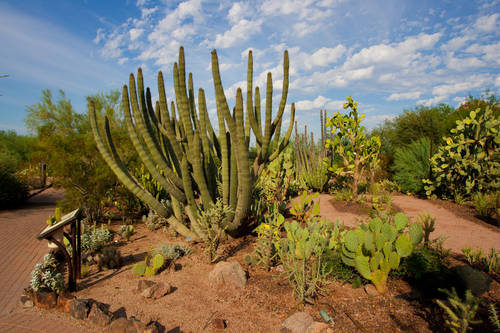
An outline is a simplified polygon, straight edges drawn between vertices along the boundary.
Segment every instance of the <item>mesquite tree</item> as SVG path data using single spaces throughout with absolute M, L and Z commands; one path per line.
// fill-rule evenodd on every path
M 153 196 L 131 175 L 120 158 L 109 132 L 108 122 L 104 120 L 104 135 L 100 128 L 93 102 L 89 103 L 89 114 L 94 135 L 99 151 L 123 184 L 152 209 L 166 218 L 172 227 L 182 235 L 204 240 L 207 236 L 199 222 L 201 212 L 213 206 L 219 197 L 224 204 L 232 208 L 224 222 L 224 229 L 231 234 L 235 234 L 246 225 L 250 208 L 253 184 L 267 163 L 276 158 L 287 145 L 293 128 L 295 108 L 292 103 L 290 124 L 283 140 L 279 141 L 282 119 L 284 113 L 289 83 L 289 68 L 288 51 L 284 53 L 283 71 L 284 75 L 281 100 L 277 114 L 272 120 L 272 77 L 270 72 L 267 76 L 265 117 L 261 119 L 261 107 L 259 87 L 253 93 L 253 63 L 251 50 L 248 59 L 246 114 L 245 121 L 242 91 L 237 89 L 235 106 L 232 113 L 228 105 L 221 81 L 216 50 L 212 51 L 212 71 L 216 98 L 218 122 L 218 136 L 212 127 L 207 110 L 204 89 L 199 89 L 196 103 L 191 72 L 186 85 L 186 72 L 183 47 L 180 47 L 178 63 L 174 63 L 173 74 L 175 100 L 168 106 L 162 72 L 158 73 L 158 87 L 159 99 L 153 108 L 150 89 L 144 90 L 142 71 L 138 70 L 137 85 L 133 74 L 130 75 L 129 86 L 123 86 L 122 105 L 130 138 L 147 170 L 169 194 L 168 205 Z M 258 154 L 253 163 L 249 162 L 249 144 L 251 131 L 255 135 Z M 184 213 L 189 219 L 183 219 Z
M 326 139 L 326 147 L 329 148 L 342 159 L 341 163 L 332 163 L 326 158 L 325 162 L 330 164 L 328 169 L 336 176 L 346 178 L 350 181 L 349 185 L 355 199 L 358 193 L 358 186 L 364 175 L 366 167 L 378 158 L 378 154 L 381 146 L 380 138 L 376 136 L 369 138 L 366 137 L 364 126 L 360 125 L 366 114 L 358 115 L 357 104 L 349 95 L 347 101 L 344 105 L 344 109 L 352 109 L 346 116 L 339 112 L 334 113 L 332 117 L 327 119 L 326 126 L 331 128 L 332 138 Z

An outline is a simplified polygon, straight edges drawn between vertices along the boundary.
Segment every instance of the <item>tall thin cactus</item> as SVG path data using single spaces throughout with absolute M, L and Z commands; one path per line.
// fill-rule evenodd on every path
M 207 238 L 199 224 L 200 213 L 209 208 L 220 198 L 225 205 L 231 206 L 233 213 L 224 221 L 227 232 L 234 235 L 246 225 L 250 207 L 253 184 L 267 163 L 275 159 L 288 144 L 294 124 L 295 108 L 292 103 L 290 124 L 283 140 L 279 138 L 289 85 L 289 68 L 288 51 L 284 52 L 284 76 L 281 100 L 277 114 L 272 119 L 272 78 L 269 72 L 267 77 L 265 118 L 261 118 L 260 92 L 257 86 L 253 95 L 253 62 L 251 50 L 248 57 L 246 115 L 245 117 L 242 90 L 237 88 L 235 108 L 230 111 L 222 86 L 216 50 L 212 51 L 212 71 L 216 98 L 219 133 L 215 133 L 208 115 L 204 90 L 199 88 L 196 106 L 192 75 L 190 72 L 187 84 L 184 51 L 181 46 L 178 63 L 174 64 L 173 75 L 175 98 L 169 111 L 162 72 L 158 73 L 158 84 L 159 100 L 153 105 L 149 88 L 144 90 L 142 70 L 138 69 L 137 84 L 133 74 L 130 75 L 129 86 L 123 86 L 122 105 L 129 135 L 138 154 L 148 171 L 170 196 L 172 207 L 163 205 L 160 198 L 155 198 L 141 185 L 127 169 L 117 152 L 110 134 L 108 120 L 104 119 L 104 134 L 101 128 L 93 102 L 89 102 L 89 117 L 98 149 L 119 180 L 140 199 L 160 215 L 167 217 L 170 224 L 180 234 L 197 239 Z M 252 164 L 249 160 L 250 133 L 255 135 L 258 154 Z M 189 217 L 188 221 L 183 220 L 184 213 Z

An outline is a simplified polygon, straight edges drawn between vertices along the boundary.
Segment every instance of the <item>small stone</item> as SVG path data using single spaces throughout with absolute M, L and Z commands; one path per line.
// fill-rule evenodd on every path
M 71 304 L 75 296 L 72 295 L 68 293 L 60 293 L 57 299 L 57 311 L 65 313 L 69 313 L 70 311 Z
M 294 333 L 305 333 L 308 327 L 312 325 L 314 321 L 312 317 L 309 313 L 305 312 L 297 312 L 286 319 L 283 323 L 281 332 Z
M 223 284 L 230 284 L 237 287 L 244 287 L 247 281 L 246 274 L 238 262 L 219 262 L 209 274 L 209 282 L 216 285 Z
M 152 298 L 154 294 L 156 289 L 157 289 L 157 285 L 156 284 L 142 291 L 141 295 L 145 298 Z
M 44 309 L 51 309 L 56 307 L 57 303 L 57 294 L 53 292 L 46 292 L 40 291 L 34 293 L 34 304 L 38 307 Z
M 155 299 L 157 299 L 169 294 L 173 291 L 173 287 L 169 283 L 165 283 L 161 282 L 157 284 L 156 288 L 153 293 L 152 297 Z
M 139 280 L 137 290 L 142 292 L 143 290 L 147 289 L 156 284 L 156 282 L 148 280 L 141 280 L 143 279 Z
M 368 284 L 364 286 L 364 289 L 367 295 L 375 297 L 376 296 L 380 295 L 376 289 L 372 284 Z
M 312 324 L 307 328 L 306 333 L 333 333 L 333 329 L 328 324 L 320 322 L 313 322 L 313 324 Z
M 88 300 L 82 300 L 76 298 L 72 300 L 69 313 L 73 318 L 81 320 L 86 319 L 89 311 L 89 304 Z
M 111 333 L 125 333 L 132 332 L 131 326 L 129 331 L 129 322 L 126 318 L 122 317 L 119 318 L 111 322 L 108 332 Z
M 284 272 L 284 268 L 282 264 L 281 264 L 277 266 L 276 266 L 275 270 L 277 271 L 275 272 L 282 273 Z
M 104 308 L 104 305 L 96 302 L 92 306 L 90 311 L 88 315 L 88 319 L 94 324 L 101 327 L 105 327 L 105 326 L 109 325 L 112 319 L 112 315 Z
M 227 326 L 226 321 L 224 319 L 218 318 L 216 318 L 211 321 L 211 323 L 213 328 L 218 329 L 225 329 Z
M 34 306 L 34 303 L 31 297 L 23 294 L 24 295 L 21 295 L 20 299 L 21 305 L 22 303 L 23 308 L 30 308 Z

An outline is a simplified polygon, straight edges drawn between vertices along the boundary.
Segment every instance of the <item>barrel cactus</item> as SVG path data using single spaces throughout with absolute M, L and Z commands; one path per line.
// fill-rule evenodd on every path
M 403 232 L 407 229 L 408 223 L 407 217 L 401 213 L 397 213 L 394 218 L 394 224 L 384 222 L 379 218 L 375 218 L 370 221 L 368 225 L 363 225 L 346 233 L 342 250 L 342 259 L 345 264 L 356 268 L 361 275 L 372 282 L 379 293 L 385 293 L 387 289 L 387 279 L 390 271 L 399 267 L 401 258 L 408 257 L 412 253 L 414 246 L 420 243 L 423 238 L 423 233 L 421 225 L 417 223 L 410 224 L 408 233 Z

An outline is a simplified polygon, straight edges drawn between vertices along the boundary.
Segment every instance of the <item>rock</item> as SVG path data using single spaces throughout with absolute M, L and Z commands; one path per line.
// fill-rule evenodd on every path
M 23 294 L 20 298 L 21 306 L 22 304 L 23 308 L 30 308 L 34 306 L 34 304 L 33 300 L 30 296 Z
M 107 326 L 111 323 L 112 317 L 112 315 L 105 308 L 103 304 L 95 302 L 92 306 L 90 311 L 88 315 L 88 319 L 94 324 L 98 326 L 103 327 Z
M 314 321 L 312 317 L 309 313 L 305 312 L 297 312 L 289 317 L 283 322 L 281 332 L 286 333 L 304 333 L 307 331 L 308 327 L 312 325 Z
M 109 327 L 108 333 L 122 333 L 137 332 L 134 330 L 136 329 L 132 330 L 132 326 L 129 331 L 129 322 L 127 318 L 121 317 L 117 319 L 112 321 Z
M 165 283 L 161 282 L 157 284 L 152 296 L 155 299 L 157 299 L 169 294 L 173 291 L 173 287 L 169 283 Z
M 307 328 L 306 333 L 332 333 L 334 332 L 330 325 L 320 322 L 313 322 L 313 324 L 312 324 Z
M 70 314 L 73 318 L 81 320 L 86 319 L 89 311 L 89 304 L 88 300 L 83 300 L 75 298 L 71 303 L 69 312 Z
M 277 273 L 282 273 L 284 272 L 284 268 L 282 264 L 281 264 L 277 266 L 276 267 L 275 269 Z
M 152 298 L 157 287 L 157 285 L 156 284 L 142 291 L 141 295 L 145 298 Z
M 227 326 L 227 324 L 225 320 L 220 318 L 216 318 L 211 321 L 211 323 L 212 327 L 216 329 L 225 329 Z
M 65 313 L 69 313 L 70 312 L 71 304 L 75 298 L 76 297 L 68 293 L 60 293 L 57 299 L 57 311 Z
M 244 287 L 247 281 L 246 274 L 238 262 L 219 262 L 209 274 L 209 282 L 215 285 L 224 284 L 230 284 L 237 287 Z
M 143 279 L 139 280 L 137 290 L 142 292 L 143 291 L 146 289 L 147 289 L 156 284 L 156 282 L 148 280 L 141 280 Z
M 57 294 L 53 292 L 47 292 L 39 291 L 34 293 L 34 304 L 38 307 L 44 309 L 51 309 L 56 307 L 57 303 Z
M 368 284 L 364 286 L 364 290 L 366 293 L 368 295 L 373 297 L 378 296 L 380 295 L 374 286 L 375 285 L 369 284 Z

